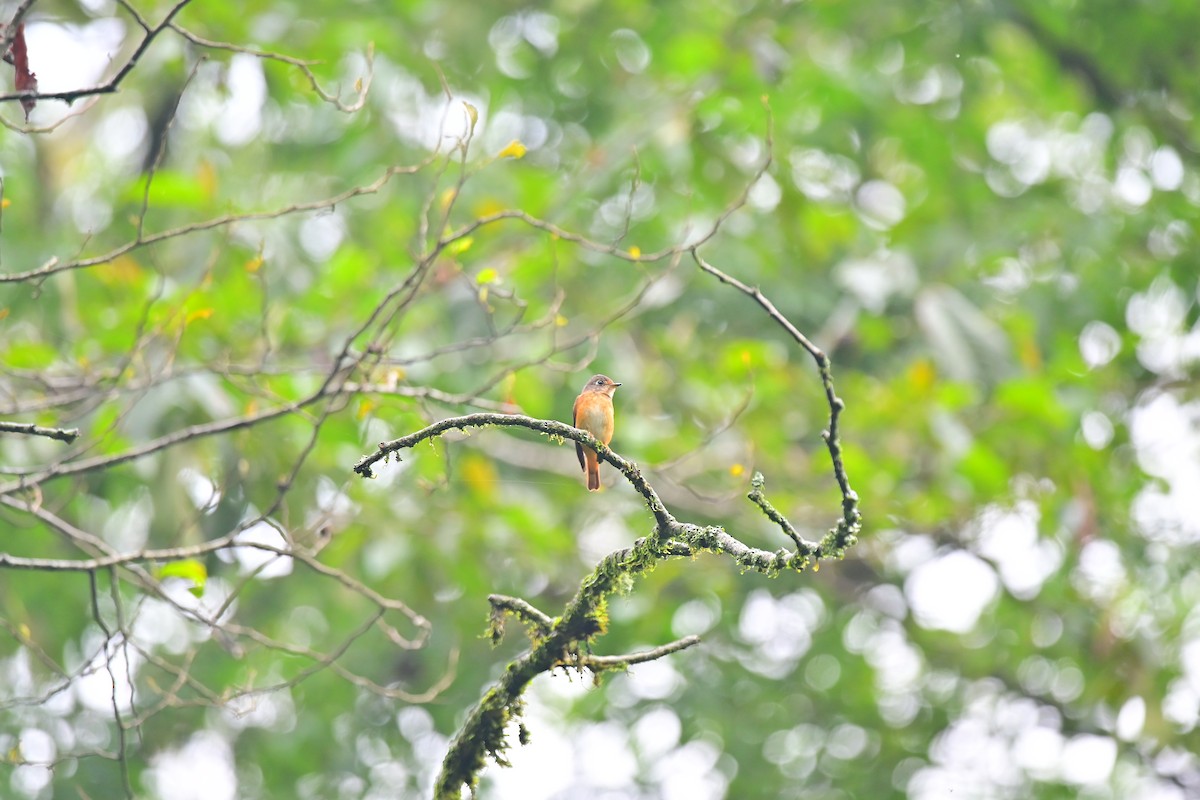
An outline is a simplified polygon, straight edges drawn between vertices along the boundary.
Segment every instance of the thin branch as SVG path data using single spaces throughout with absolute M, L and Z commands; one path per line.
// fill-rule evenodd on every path
M 353 103 L 347 104 L 342 102 L 337 94 L 329 93 L 322 88 L 311 67 L 319 62 L 305 60 L 282 54 L 223 42 L 206 39 L 172 22 L 170 28 L 195 45 L 200 47 L 250 55 L 260 59 L 274 61 L 295 67 L 301 71 L 314 91 L 323 101 L 332 105 L 344 113 L 355 113 L 364 107 L 374 75 L 374 49 L 373 44 L 368 45 L 366 56 L 366 76 L 354 87 L 357 98 Z
M 17 423 L 5 421 L 0 421 L 0 433 L 15 433 L 28 435 L 41 436 L 58 440 L 69 444 L 75 441 L 80 435 L 80 431 L 76 428 L 69 429 L 40 427 L 34 424 Z
M 94 266 L 107 263 L 134 250 L 163 241 L 202 231 L 210 230 L 244 222 L 274 219 L 292 214 L 331 208 L 354 197 L 378 192 L 393 176 L 401 174 L 415 174 L 427 165 L 428 161 L 415 165 L 390 167 L 374 183 L 354 187 L 324 199 L 291 205 L 269 211 L 226 214 L 218 217 L 187 224 L 132 240 L 104 254 L 90 258 L 61 263 L 56 258 L 52 258 L 37 268 L 23 272 L 0 274 L 0 283 L 22 282 L 66 271 Z
M 623 669 L 633 664 L 643 663 L 659 659 L 676 652 L 692 647 L 701 641 L 700 636 L 692 635 L 653 649 L 629 654 L 612 656 L 584 656 L 580 658 L 579 664 L 597 672 L 608 670 Z
M 380 443 L 376 452 L 362 457 L 353 467 L 354 472 L 365 478 L 374 478 L 373 466 L 381 460 L 385 460 L 402 450 L 411 448 L 423 441 L 434 438 L 456 429 L 464 433 L 470 428 L 493 426 L 511 426 L 524 427 L 552 437 L 576 441 L 595 450 L 600 458 L 620 470 L 639 493 L 643 495 L 660 528 L 668 528 L 674 520 L 636 465 L 623 459 L 589 433 L 558 421 L 538 419 L 521 415 L 488 413 L 478 413 L 442 420 L 414 433 L 389 442 Z
M 832 460 L 834 473 L 842 495 L 843 515 L 831 533 L 836 537 L 839 550 L 851 546 L 861 528 L 862 520 L 858 508 L 859 498 L 851 487 L 843 462 L 841 445 L 838 434 L 840 416 L 845 407 L 844 401 L 836 395 L 829 357 L 792 324 L 757 287 L 752 287 L 731 276 L 710 264 L 693 248 L 692 256 L 700 268 L 722 282 L 739 290 L 751 298 L 767 312 L 768 316 L 787 332 L 796 342 L 812 356 L 818 368 L 830 411 L 828 428 L 822 434 Z
M 798 551 L 807 555 L 815 551 L 819 546 L 814 543 L 808 542 L 802 539 L 793 526 L 766 498 L 762 490 L 765 484 L 765 479 L 761 473 L 755 471 L 751 483 L 751 491 L 746 495 L 749 500 L 759 506 L 766 516 L 778 525 L 795 544 Z
M 142 40 L 126 62 L 106 84 L 94 87 L 47 93 L 28 91 L 0 94 L 0 102 L 27 100 L 47 100 L 54 99 L 63 100 L 69 103 L 84 97 L 115 93 L 119 88 L 121 83 L 140 61 L 146 51 L 157 36 L 170 25 L 171 20 L 192 0 L 180 0 L 168 11 L 162 22 L 152 28 L 148 28 L 143 20 L 135 15 L 145 33 Z
M 22 0 L 7 23 L 0 23 L 0 28 L 4 29 L 0 37 L 0 57 L 7 57 L 17 32 L 18 27 L 22 22 L 25 15 L 36 0 Z
M 540 635 L 544 635 L 549 632 L 554 622 L 552 618 L 522 599 L 498 594 L 492 594 L 487 598 L 493 609 L 492 622 L 492 635 L 493 643 L 498 643 L 502 630 L 502 622 L 505 614 L 511 614 L 532 627 Z

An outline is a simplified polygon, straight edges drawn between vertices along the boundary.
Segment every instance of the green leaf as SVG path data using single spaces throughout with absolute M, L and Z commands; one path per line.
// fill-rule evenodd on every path
M 173 577 L 180 578 L 191 583 L 189 590 L 192 594 L 198 597 L 202 596 L 207 579 L 207 569 L 203 562 L 193 559 L 188 559 L 179 561 L 170 562 L 158 568 L 157 575 L 160 580 Z

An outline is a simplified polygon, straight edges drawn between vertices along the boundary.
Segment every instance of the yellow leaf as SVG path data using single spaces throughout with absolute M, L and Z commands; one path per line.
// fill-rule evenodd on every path
M 557 314 L 555 318 L 555 325 L 558 327 L 565 327 L 568 323 L 568 318 L 561 314 Z
M 23 639 L 28 640 L 32 638 L 32 633 L 30 627 L 25 623 L 21 623 L 18 627 L 18 631 Z
M 213 165 L 208 160 L 201 160 L 197 169 L 197 182 L 206 198 L 211 199 L 215 196 L 217 189 L 217 173 Z
M 485 268 L 479 272 L 476 278 L 476 282 L 482 285 L 494 283 L 498 280 L 498 272 L 493 268 Z
M 444 190 L 440 196 L 439 201 L 439 207 L 443 212 L 447 210 L 453 202 L 457 194 L 457 190 L 452 187 Z
M 819 572 L 820 566 L 820 562 L 818 561 L 813 563 L 813 572 Z
M 921 359 L 913 363 L 908 370 L 908 379 L 911 385 L 920 392 L 927 392 L 933 387 L 936 377 L 936 373 L 934 367 L 930 361 L 925 359 Z
M 478 110 L 471 103 L 464 102 L 463 104 L 470 120 L 470 131 L 473 133 L 478 120 Z
M 207 319 L 211 317 L 213 313 L 213 308 L 203 308 L 201 309 L 197 309 L 189 313 L 186 318 L 185 325 L 191 324 L 195 320 Z
M 736 463 L 731 466 L 729 471 L 732 476 L 737 477 L 743 474 L 745 470 L 744 466 L 740 463 Z
M 0 320 L 5 319 L 9 314 L 9 308 L 0 308 Z
M 265 261 L 260 253 L 253 258 L 247 261 L 244 266 L 245 270 L 250 273 L 257 273 Z
M 355 83 L 355 91 L 357 94 L 361 94 L 363 89 L 363 81 L 360 76 Z
M 256 399 L 252 399 L 245 405 L 245 415 L 251 416 L 257 413 L 258 407 L 258 403 Z
M 748 367 L 752 364 L 752 357 L 749 350 L 743 349 L 740 354 L 743 364 Z
M 630 257 L 636 259 L 641 257 L 641 251 L 639 247 L 635 245 L 630 247 L 628 251 Z
M 122 255 L 110 262 L 98 266 L 94 272 L 102 281 L 111 284 L 131 284 L 138 280 L 142 271 L 140 264 L 133 258 L 127 255 Z
M 365 399 L 360 402 L 356 415 L 358 420 L 361 421 L 367 417 L 377 406 L 376 401 Z
M 486 217 L 491 216 L 506 210 L 507 206 L 494 199 L 487 199 L 477 204 L 474 208 L 475 215 L 479 217 Z
M 451 242 L 447 247 L 447 253 L 451 255 L 458 255 L 470 249 L 473 244 L 473 237 L 467 236 Z
M 514 140 L 498 153 L 498 158 L 510 157 L 516 159 L 522 158 L 527 153 L 527 148 L 518 140 Z
M 11 201 L 7 198 L 2 198 L 4 199 L 0 199 L 0 208 L 7 208 L 11 205 Z
M 1032 338 L 1027 337 L 1018 344 L 1018 354 L 1021 362 L 1029 371 L 1034 372 L 1040 371 L 1043 362 L 1040 351 L 1036 343 Z
M 487 304 L 488 294 L 489 294 L 487 286 L 480 286 L 478 294 L 479 302 L 485 305 Z
M 461 464 L 461 476 L 468 487 L 472 492 L 489 496 L 494 493 L 496 487 L 497 475 L 491 462 L 479 456 L 469 455 L 463 458 Z

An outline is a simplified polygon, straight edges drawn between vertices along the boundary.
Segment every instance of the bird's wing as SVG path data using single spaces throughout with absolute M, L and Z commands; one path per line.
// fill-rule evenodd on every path
M 575 444 L 577 455 L 581 467 L 586 473 L 586 460 L 583 445 L 578 442 Z M 573 406 L 572 423 L 574 427 L 579 427 L 578 412 L 579 401 L 581 396 L 577 397 Z

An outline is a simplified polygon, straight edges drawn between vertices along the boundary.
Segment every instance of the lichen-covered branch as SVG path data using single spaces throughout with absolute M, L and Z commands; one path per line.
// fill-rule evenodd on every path
M 840 417 L 845 408 L 844 401 L 836 395 L 829 357 L 788 320 L 758 288 L 746 284 L 710 264 L 694 248 L 690 251 L 700 269 L 750 297 L 812 357 L 817 365 L 829 408 L 829 425 L 822 435 L 831 457 L 835 477 L 842 495 L 842 516 L 832 531 L 839 549 L 851 546 L 861 527 L 861 515 L 858 509 L 859 498 L 851 487 L 843 462 L 839 433 Z
M 447 433 L 494 426 L 521 427 L 561 440 L 570 439 L 594 448 L 602 459 L 617 468 L 644 499 L 655 520 L 651 534 L 605 557 L 585 579 L 560 616 L 553 619 L 523 600 L 496 594 L 488 598 L 492 606 L 491 637 L 497 642 L 502 635 L 503 617 L 510 613 L 526 623 L 532 643 L 530 650 L 509 664 L 497 682 L 487 690 L 452 740 L 434 791 L 437 800 L 458 799 L 464 786 L 474 791 L 487 757 L 506 767 L 507 727 L 518 721 L 518 740 L 525 742 L 529 734 L 520 722 L 524 691 L 536 675 L 562 666 L 603 671 L 659 658 L 697 643 L 688 638 L 639 654 L 616 656 L 591 656 L 590 648 L 594 639 L 607 630 L 607 599 L 616 592 L 628 591 L 638 577 L 661 561 L 709 552 L 731 557 L 739 566 L 771 575 L 787 570 L 802 571 L 823 558 L 840 558 L 854 537 L 843 538 L 835 529 L 819 543 L 804 542 L 787 520 L 762 497 L 762 478 L 756 474 L 751 498 L 792 537 L 797 549 L 769 551 L 751 547 L 717 526 L 701 526 L 679 521 L 668 511 L 636 465 L 607 448 L 588 433 L 561 422 L 518 415 L 485 412 L 444 419 L 408 435 L 378 445 L 376 451 L 361 458 L 352 469 L 363 478 L 373 478 L 375 466 L 404 450 Z

